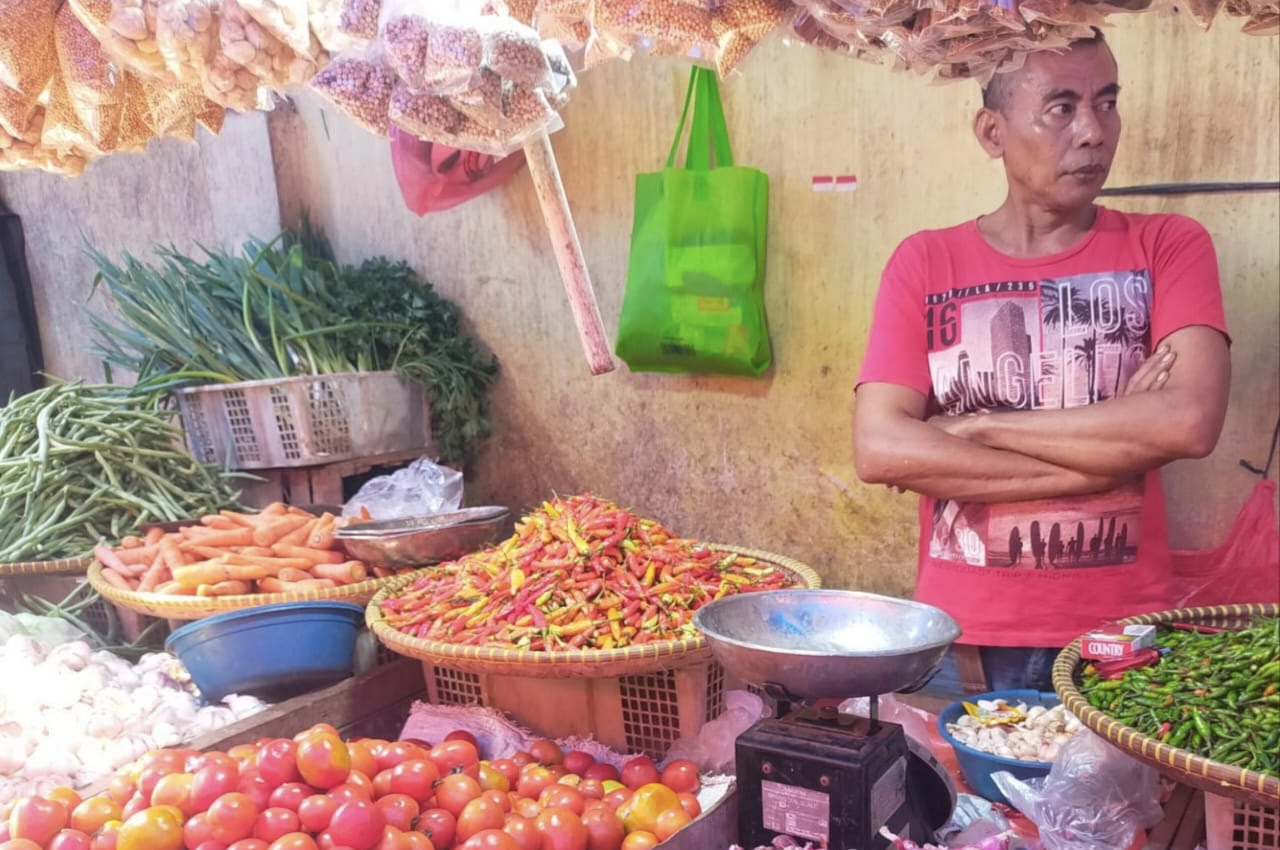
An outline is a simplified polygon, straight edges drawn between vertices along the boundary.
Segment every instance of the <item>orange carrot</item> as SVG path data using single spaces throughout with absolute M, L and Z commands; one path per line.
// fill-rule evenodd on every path
M 371 521 L 373 517 L 367 506 L 363 504 L 361 504 L 358 514 L 361 521 Z
M 122 538 L 121 543 L 121 548 L 138 548 L 144 545 L 143 540 L 139 537 L 135 535 L 128 535 Z
M 160 527 L 152 527 L 147 532 L 144 538 L 144 543 L 147 545 L 156 545 L 163 536 L 165 532 Z
M 291 593 L 331 589 L 337 586 L 333 581 L 322 579 L 310 579 L 288 582 L 272 577 L 268 577 L 258 581 L 258 585 L 261 590 L 274 593 L 285 592 Z
M 248 515 L 228 510 L 223 510 L 218 513 L 225 519 L 231 521 L 235 526 L 251 528 L 255 526 L 257 521 L 255 517 Z
M 143 569 L 153 561 L 158 552 L 158 544 L 149 544 L 138 548 L 114 550 L 121 563 L 140 569 Z
M 248 546 L 253 545 L 253 529 L 248 527 L 240 527 L 233 530 L 218 530 L 208 529 L 198 526 L 182 528 L 182 535 L 193 542 L 203 546 L 212 547 L 219 547 Z
M 211 584 L 200 585 L 197 589 L 197 595 L 206 596 L 241 595 L 251 593 L 252 589 L 250 582 L 242 580 L 229 580 Z
M 163 555 L 157 555 L 156 559 L 142 576 L 137 587 L 138 592 L 151 592 L 171 576 L 170 568 Z
M 253 581 L 272 574 L 272 572 L 263 566 L 225 563 L 225 561 L 206 561 L 174 569 L 174 579 L 184 586 L 198 586 L 202 584 L 216 584 L 223 581 L 234 580 Z
M 288 506 L 282 502 L 278 501 L 271 503 L 260 511 L 259 517 L 279 517 L 285 515 L 288 511 Z
M 277 542 L 285 535 L 307 524 L 310 520 L 306 517 L 302 517 L 294 515 L 286 515 L 264 521 L 255 528 L 253 535 L 253 544 L 259 546 L 268 547 Z
M 176 569 L 189 563 L 189 559 L 185 556 L 179 547 L 178 538 L 168 534 L 160 543 L 158 547 L 160 557 L 170 570 Z
M 311 575 L 318 579 L 329 579 L 334 581 L 339 585 L 349 584 L 363 580 L 368 573 L 363 562 L 353 560 L 338 564 L 318 563 L 312 568 Z
M 227 530 L 239 527 L 238 524 L 227 518 L 217 514 L 212 514 L 201 517 L 201 524 L 206 527 L 221 530 Z
M 319 520 L 307 541 L 307 546 L 318 549 L 332 549 L 335 541 L 335 516 L 326 512 Z
M 288 506 L 287 514 L 303 516 L 312 519 L 316 518 L 315 515 L 296 506 Z
M 188 587 L 180 584 L 176 581 L 171 580 L 163 583 L 156 588 L 154 592 L 159 594 L 172 595 L 195 595 L 196 587 Z
M 309 547 L 288 545 L 283 543 L 276 543 L 271 548 L 271 553 L 278 557 L 305 558 L 317 564 L 327 563 L 332 564 L 341 564 L 345 559 L 344 553 L 338 551 L 313 549 Z
M 102 576 L 107 583 L 122 590 L 133 590 L 133 585 L 129 580 L 127 576 L 111 566 L 104 566 L 102 572 Z
M 277 574 L 281 569 L 290 568 L 300 569 L 309 571 L 314 562 L 308 559 L 302 558 L 261 557 L 232 553 L 228 553 L 219 560 L 234 565 L 259 566 L 267 570 L 269 574 Z
M 309 579 L 313 577 L 311 573 L 304 569 L 290 568 L 285 568 L 275 575 L 277 578 L 285 582 L 295 582 Z
M 309 516 L 306 522 L 295 530 L 291 531 L 283 536 L 276 542 L 280 544 L 299 546 L 305 546 L 308 539 L 319 522 L 318 518 Z

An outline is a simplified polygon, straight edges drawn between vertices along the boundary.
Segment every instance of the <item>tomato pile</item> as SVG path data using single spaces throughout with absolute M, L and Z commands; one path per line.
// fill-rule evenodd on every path
M 556 742 L 542 738 L 509 758 L 481 760 L 474 737 L 460 730 L 434 745 L 422 741 L 344 740 L 333 727 L 321 723 L 290 739 L 278 738 L 232 747 L 226 752 L 179 749 L 155 750 L 115 774 L 105 794 L 82 799 L 69 788 L 58 788 L 47 795 L 19 798 L 0 816 L 0 850 L 650 850 L 699 815 L 697 768 L 689 761 L 675 760 L 660 770 L 648 756 L 635 757 L 620 770 L 581 751 L 563 752 Z
M 613 503 L 589 495 L 551 499 L 516 524 L 515 533 L 502 543 L 432 568 L 398 594 L 381 602 L 382 613 L 389 626 L 413 637 L 458 644 L 549 651 L 569 649 L 613 649 L 658 640 L 696 636 L 691 614 L 705 603 L 734 593 L 776 589 L 794 584 L 790 573 L 755 559 L 712 549 L 696 541 L 678 538 L 653 519 L 639 518 Z

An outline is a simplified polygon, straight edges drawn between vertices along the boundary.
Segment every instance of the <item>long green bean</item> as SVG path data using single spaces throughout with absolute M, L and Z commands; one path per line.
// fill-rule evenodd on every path
M 1080 689 L 1091 705 L 1141 732 L 1173 746 L 1188 749 L 1204 757 L 1243 768 L 1279 775 L 1280 760 L 1274 743 L 1280 740 L 1280 618 L 1259 619 L 1246 629 L 1206 634 L 1162 627 L 1157 636 L 1157 645 L 1169 651 L 1154 666 L 1127 670 L 1120 679 L 1101 679 L 1093 665 L 1087 665 L 1082 673 Z
M 233 485 L 236 476 L 198 463 L 181 446 L 181 432 L 169 421 L 167 412 L 149 408 L 114 387 L 74 383 L 57 383 L 16 398 L 0 410 L 0 563 L 83 556 L 100 542 L 114 543 L 144 522 L 181 520 L 236 505 L 238 494 Z

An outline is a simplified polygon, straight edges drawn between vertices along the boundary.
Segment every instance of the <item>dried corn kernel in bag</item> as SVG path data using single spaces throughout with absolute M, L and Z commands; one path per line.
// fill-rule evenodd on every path
M 155 135 L 150 123 L 149 109 L 141 78 L 128 72 L 125 77 L 125 97 L 123 102 L 120 123 L 117 132 L 117 149 L 121 151 L 141 152 Z
M 715 40 L 711 14 L 704 4 L 679 0 L 595 0 L 595 24 L 602 36 L 635 49 L 661 56 L 680 56 L 700 60 L 710 60 L 714 56 Z
M 311 87 L 329 100 L 357 124 L 375 135 L 386 136 L 388 132 L 388 115 L 393 89 L 397 83 L 395 74 L 380 59 L 350 56 L 337 58 L 317 74 L 311 81 Z
M 0 0 L 0 66 L 0 84 L 32 98 L 38 98 L 54 75 L 57 65 L 53 35 L 53 25 L 59 0 Z
M 536 11 L 538 6 L 538 0 L 508 0 L 507 4 L 508 8 L 507 13 L 513 18 L 523 24 L 530 26 L 534 25 Z
M 717 72 L 722 78 L 732 72 L 751 50 L 782 24 L 789 11 L 790 2 L 781 0 L 736 0 L 711 11 L 711 21 L 715 44 L 714 59 Z
M 62 84 L 78 120 L 96 147 L 103 152 L 114 151 L 123 96 L 123 72 L 72 12 L 68 5 L 59 10 L 55 24 L 55 42 Z
M 377 37 L 381 0 L 308 0 L 308 19 L 311 31 L 324 49 L 333 54 L 365 49 Z
M 0 130 L 12 137 L 23 138 L 31 125 L 39 108 L 37 98 L 23 93 L 0 83 Z
M 40 146 L 47 149 L 66 153 L 81 152 L 98 153 L 97 142 L 80 121 L 73 106 L 65 84 L 60 74 L 55 74 L 46 93 L 44 121 L 41 129 Z
M 217 46 L 217 8 L 214 0 L 159 0 L 157 11 L 157 24 L 156 39 L 159 52 L 166 68 L 179 83 L 201 83 L 207 75 Z
M 484 61 L 485 35 L 478 3 L 470 11 L 450 2 L 428 5 L 400 0 L 384 4 L 380 40 L 390 67 L 409 88 L 417 92 L 441 95 L 461 92 L 473 85 Z
M 422 139 L 433 140 L 439 136 L 452 136 L 462 124 L 466 117 L 454 108 L 447 97 L 438 95 L 417 94 L 399 81 L 394 87 L 389 104 L 389 119 L 391 124 Z
M 511 18 L 494 18 L 483 35 L 483 64 L 485 68 L 503 78 L 515 81 L 534 88 L 550 88 L 554 84 L 551 66 L 538 33 L 532 27 L 523 25 Z

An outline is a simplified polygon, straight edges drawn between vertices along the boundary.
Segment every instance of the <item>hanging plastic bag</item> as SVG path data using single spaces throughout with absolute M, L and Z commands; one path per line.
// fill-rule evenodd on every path
M 1047 776 L 1024 781 L 1003 770 L 991 777 L 1005 797 L 1038 827 L 1044 850 L 1113 850 L 1130 846 L 1137 831 L 1155 826 L 1164 815 L 1159 803 L 1160 787 L 1157 771 L 1120 751 L 1093 733 L 1082 730 L 1063 745 Z
M 760 376 L 772 362 L 763 298 L 768 210 L 768 177 L 758 170 L 733 165 L 725 119 L 714 72 L 696 67 L 692 72 L 682 117 L 663 172 L 638 175 L 627 281 L 615 351 L 634 371 L 697 372 Z M 692 103 L 693 117 L 685 168 L 675 168 L 675 159 Z
M 447 210 L 508 183 L 524 164 L 524 155 L 520 151 L 503 158 L 460 149 L 418 138 L 393 126 L 390 131 L 392 164 L 406 207 L 418 215 Z
M 1221 545 L 1211 550 L 1176 550 L 1172 552 L 1173 589 L 1177 607 L 1193 607 L 1251 603 L 1280 602 L 1280 532 L 1274 505 L 1276 482 L 1262 479 L 1253 489 Z

